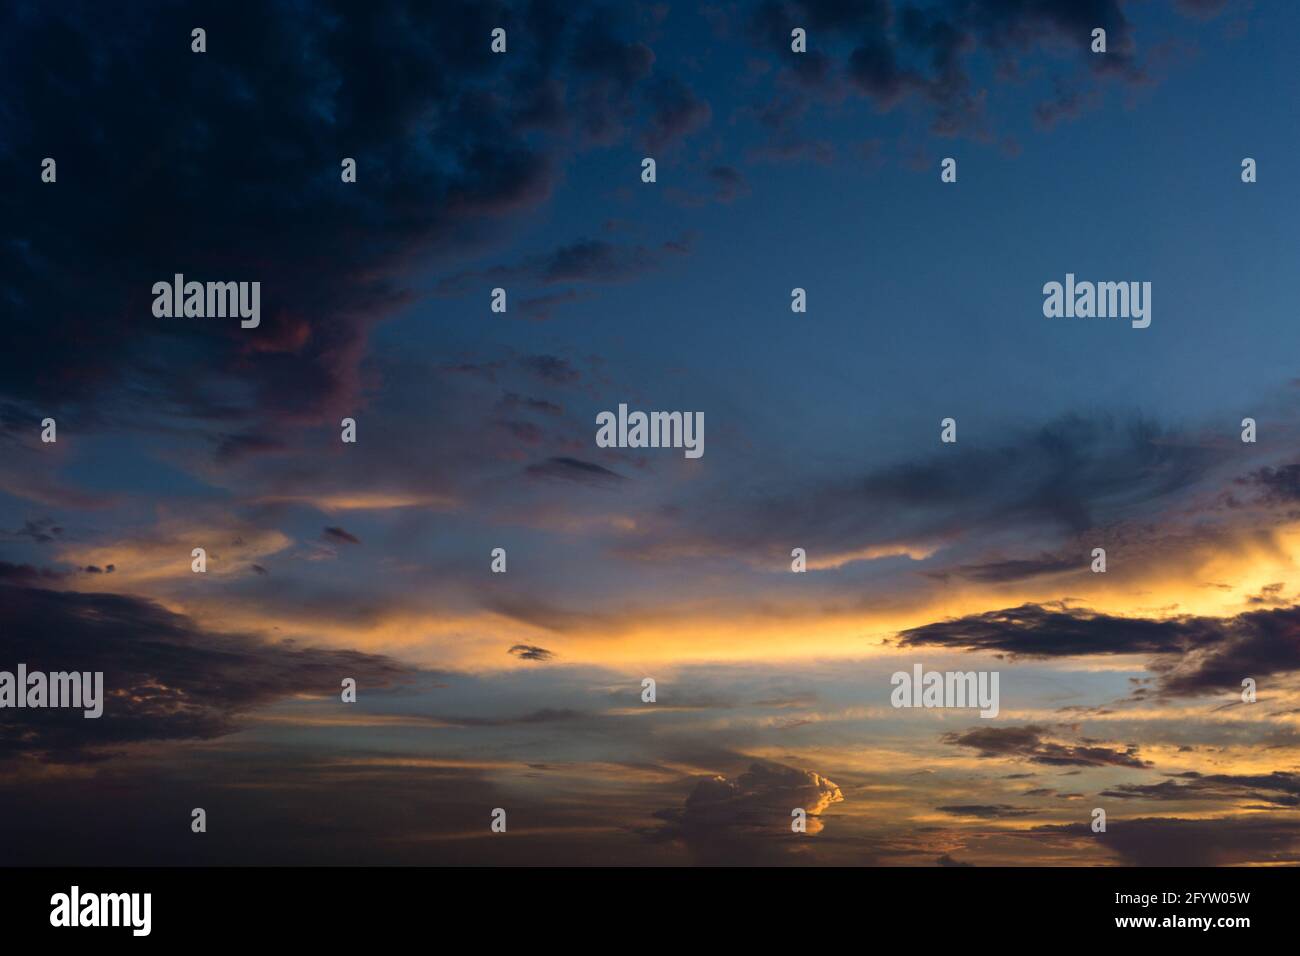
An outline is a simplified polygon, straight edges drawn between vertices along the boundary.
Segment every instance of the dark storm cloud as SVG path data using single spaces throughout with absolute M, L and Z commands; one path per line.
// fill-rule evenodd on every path
M 1003 654 L 1015 657 L 1058 657 L 1121 654 L 1151 654 L 1150 668 L 1157 676 L 1157 692 L 1163 696 L 1192 696 L 1241 689 L 1242 679 L 1300 671 L 1300 606 L 1254 611 L 1227 618 L 1183 616 L 1165 619 L 1125 618 L 1057 605 L 1030 604 L 907 629 L 899 634 L 901 646 L 938 646 Z M 1139 688 L 1134 696 L 1147 696 L 1146 688 Z
M 944 734 L 942 740 L 947 744 L 971 748 L 984 758 L 1007 757 L 1052 766 L 1113 766 L 1143 768 L 1150 766 L 1150 762 L 1140 759 L 1136 745 L 1130 745 L 1123 750 L 1099 745 L 1094 741 L 1069 742 L 1063 743 L 1048 739 L 1048 728 L 1036 725 L 1026 725 L 1021 727 L 993 728 L 981 728 Z
M 126 595 L 57 591 L 12 584 L 0 587 L 0 667 L 11 671 L 21 661 L 32 671 L 104 672 L 103 717 L 85 720 L 80 710 L 0 709 L 0 758 L 37 754 L 54 763 L 90 759 L 123 744 L 155 740 L 206 739 L 234 732 L 238 716 L 295 695 L 336 695 L 343 677 L 352 677 L 368 687 L 385 687 L 415 672 L 389 658 L 355 651 L 301 647 L 291 642 L 271 643 L 249 635 L 212 633 L 150 601 Z
M 653 53 L 623 36 L 634 26 L 604 14 L 573 15 L 564 4 L 469 0 L 286 3 L 214 4 L 197 12 L 168 2 L 137 5 L 128 19 L 96 3 L 8 4 L 0 15 L 0 59 L 9 87 L 24 89 L 0 111 L 0 177 L 16 186 L 0 196 L 0 282 L 13 315 L 0 361 L 0 380 L 13 400 L 46 408 L 119 403 L 218 420 L 270 415 L 289 421 L 318 421 L 345 406 L 358 392 L 358 367 L 371 326 L 410 300 L 404 281 L 411 261 L 474 248 L 492 237 L 495 221 L 545 200 L 553 185 L 556 154 L 573 150 L 566 127 L 608 131 L 626 118 L 650 116 L 660 136 L 679 135 L 705 107 L 670 74 L 652 69 Z M 176 273 L 189 280 L 261 281 L 263 319 L 256 330 L 222 319 L 154 318 L 151 285 Z M 614 253 L 580 249 L 553 265 L 553 275 L 614 273 L 634 266 Z M 508 57 L 489 53 L 488 35 L 500 23 L 513 27 Z M 221 445 L 221 454 L 262 450 L 236 431 Z M 58 183 L 41 184 L 38 165 L 45 155 L 58 160 Z M 190 29 L 200 21 L 207 31 L 208 53 L 190 52 Z M 358 183 L 340 182 L 342 157 L 358 160 Z
M 529 477 L 561 480 L 596 486 L 616 486 L 628 480 L 626 477 L 595 463 L 569 457 L 560 456 L 528 466 L 526 473 Z

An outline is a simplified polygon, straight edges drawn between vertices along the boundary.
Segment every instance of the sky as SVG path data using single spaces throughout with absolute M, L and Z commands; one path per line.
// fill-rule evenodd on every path
M 299 2 L 258 5 L 138 3 L 125 14 L 91 3 L 9 4 L 0 15 L 0 67 L 15 93 L 0 105 L 0 670 L 104 672 L 105 713 L 0 708 L 0 861 L 17 864 L 823 865 L 942 866 L 1272 865 L 1300 863 L 1300 397 L 1293 287 L 1297 226 L 1295 6 L 1255 0 L 765 0 L 755 3 Z M 1070 275 L 1092 282 L 1150 282 L 1150 323 L 1044 315 L 1044 286 Z M 596 416 L 619 407 L 703 414 L 705 452 L 598 445 Z M 998 674 L 999 712 L 894 706 L 892 675 L 914 669 Z M 154 283 L 186 280 L 260 282 L 260 320 L 154 314 Z

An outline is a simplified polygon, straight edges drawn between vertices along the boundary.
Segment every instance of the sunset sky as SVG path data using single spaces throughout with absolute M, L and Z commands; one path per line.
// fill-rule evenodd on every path
M 794 0 L 621 3 L 376 2 L 6 4 L 0 14 L 0 337 L 0 669 L 104 671 L 105 714 L 0 709 L 0 862 L 22 864 L 388 864 L 1271 865 L 1300 863 L 1300 332 L 1296 309 L 1299 7 L 1266 0 Z M 261 326 L 244 330 L 236 318 L 155 318 L 150 287 L 179 273 L 199 281 L 261 281 Z M 596 414 L 619 407 L 704 413 L 705 453 L 596 446 Z M 1000 713 L 891 707 L 892 673 L 924 669 L 999 672 Z M 1150 281 L 1152 323 L 1043 316 L 1044 283 Z M 792 807 L 808 811 L 808 833 L 791 833 Z M 207 810 L 208 833 L 189 831 L 194 807 Z M 790 51 L 792 28 L 807 29 L 807 53 Z M 808 572 L 791 573 L 791 549 L 806 549 Z M 508 811 L 507 833 L 490 832 L 494 807 Z M 491 573 L 492 549 L 507 550 L 508 572 Z M 943 158 L 957 159 L 957 182 L 940 182 Z M 507 53 L 489 50 L 494 27 L 507 30 Z

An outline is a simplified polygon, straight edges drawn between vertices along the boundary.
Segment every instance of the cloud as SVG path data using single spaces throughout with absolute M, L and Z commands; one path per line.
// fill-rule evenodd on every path
M 594 12 L 577 27 L 570 62 L 583 82 L 575 98 L 575 118 L 579 129 L 590 142 L 607 143 L 620 137 L 633 112 L 628 96 L 638 84 L 650 76 L 655 59 L 654 53 L 643 42 L 621 39 L 617 12 L 609 7 Z
M 128 22 L 81 3 L 39 12 L 9 7 L 0 32 L 7 75 L 25 77 L 25 109 L 10 110 L 0 168 L 6 178 L 38 147 L 62 162 L 58 187 L 15 192 L 0 240 L 29 254 L 4 256 L 0 277 L 11 293 L 15 317 L 1 370 L 11 394 L 55 408 L 108 397 L 213 420 L 248 414 L 253 405 L 232 397 L 241 382 L 263 416 L 313 420 L 356 394 L 356 368 L 369 327 L 407 299 L 394 270 L 403 258 L 479 232 L 485 220 L 540 202 L 551 190 L 551 163 L 513 124 L 510 101 L 484 95 L 485 84 L 504 85 L 483 57 L 468 56 L 462 36 L 488 32 L 498 16 L 486 4 L 378 2 L 343 17 L 287 1 L 253 10 L 229 5 L 209 9 L 205 26 L 217 52 L 198 57 L 189 51 L 189 13 L 168 3 L 150 4 Z M 261 281 L 263 316 L 256 331 L 216 319 L 157 319 L 151 313 L 151 286 L 179 272 L 191 279 Z M 123 141 L 151 142 L 149 157 L 101 149 L 109 131 Z M 368 188 L 340 183 L 339 160 L 354 156 Z M 171 79 L 162 87 L 130 64 L 151 61 Z M 91 188 L 77 157 L 94 156 L 94 182 L 114 182 L 114 189 Z M 54 117 L 71 108 L 96 118 L 73 129 Z M 179 231 L 138 212 L 165 209 L 167 221 L 202 225 Z M 112 229 L 111 240 L 83 227 L 88 220 Z M 38 347 L 48 335 L 61 339 L 59 350 Z M 534 57 L 518 49 L 519 70 Z
M 632 280 L 659 268 L 672 258 L 683 254 L 689 247 L 689 237 L 664 242 L 654 247 L 620 244 L 601 239 L 581 239 L 542 254 L 530 256 L 510 265 L 500 265 L 484 270 L 463 271 L 440 281 L 437 288 L 440 294 L 462 294 L 476 287 L 521 282 L 546 286 L 562 283 L 617 283 Z M 553 304 L 557 297 L 551 295 L 547 301 Z
M 1300 671 L 1300 605 L 1247 612 L 1233 617 L 1182 616 L 1160 619 L 1114 616 L 1066 606 L 1026 604 L 1015 608 L 992 611 L 904 630 L 899 635 L 900 646 L 939 646 L 1033 658 L 1139 654 L 1152 655 L 1149 667 L 1157 676 L 1160 696 L 1193 696 L 1240 689 L 1244 678 Z M 1134 696 L 1147 696 L 1141 688 Z
M 7 6 L 0 16 L 0 62 L 11 85 L 21 78 L 25 97 L 6 111 L 0 178 L 34 185 L 10 192 L 0 230 L 0 282 L 8 297 L 7 347 L 0 356 L 0 377 L 16 408 L 78 409 L 83 423 L 126 405 L 142 421 L 178 414 L 213 425 L 220 458 L 277 450 L 280 441 L 243 423 L 320 423 L 354 408 L 363 391 L 360 365 L 373 326 L 413 301 L 412 262 L 426 268 L 495 243 L 503 222 L 548 200 L 561 162 L 590 141 L 613 142 L 629 123 L 664 143 L 698 127 L 709 108 L 640 41 L 625 39 L 638 25 L 608 9 L 584 15 L 556 2 L 377 0 L 360 8 L 335 2 L 215 5 L 204 14 L 211 53 L 190 53 L 191 14 L 172 3 L 144 1 L 130 18 L 110 17 L 95 3 Z M 195 281 L 260 281 L 262 317 L 257 330 L 221 319 L 154 318 L 152 285 L 180 273 Z M 622 279 L 649 266 L 668 249 L 622 251 L 587 242 L 535 264 L 545 281 Z M 500 23 L 513 23 L 509 56 L 494 57 L 467 37 L 485 37 Z M 60 165 L 56 186 L 26 175 L 33 157 L 52 155 Z M 147 154 L 103 149 L 108 140 L 150 144 Z M 357 160 L 358 183 L 341 183 L 340 161 Z M 73 112 L 93 119 L 69 126 L 58 118 Z
M 831 805 L 845 799 L 838 785 L 815 772 L 776 764 L 755 763 L 734 779 L 718 775 L 699 780 L 681 807 L 656 813 L 668 825 L 652 834 L 655 839 L 682 840 L 699 862 L 732 864 L 786 858 L 794 849 L 787 838 L 802 839 L 806 836 L 791 832 L 792 810 L 799 808 L 806 812 L 807 835 L 821 833 L 824 825 L 819 816 Z
M 1118 0 L 1100 0 L 1082 5 L 1074 0 L 982 0 L 978 3 L 950 0 L 924 5 L 883 0 L 765 0 L 754 7 L 744 26 L 748 38 L 785 63 L 777 73 L 776 85 L 808 90 L 837 104 L 847 91 L 869 98 L 881 110 L 888 110 L 912 100 L 929 107 L 931 131 L 941 136 L 969 135 L 988 139 L 985 82 L 972 76 L 971 62 L 991 61 L 995 78 L 1018 76 L 1017 59 L 1037 51 L 1073 50 L 1073 67 L 1095 77 L 1113 77 L 1131 85 L 1150 81 L 1134 55 L 1133 32 Z M 790 29 L 798 25 L 809 30 L 809 53 L 790 57 Z M 1090 54 L 1091 31 L 1098 26 L 1107 30 L 1107 56 Z M 1051 64 L 1059 71 L 1059 58 Z
M 63 533 L 64 529 L 50 518 L 42 518 L 35 520 L 26 520 L 22 527 L 7 536 L 17 538 L 28 538 L 36 544 L 45 544 L 55 542 Z
M 527 318 L 534 321 L 547 321 L 553 317 L 556 307 L 565 304 L 576 302 L 589 297 L 573 289 L 566 289 L 558 292 L 525 297 L 518 302 L 518 310 Z
M 750 188 L 744 174 L 734 166 L 726 165 L 719 165 L 710 168 L 705 175 L 708 191 L 703 193 L 694 193 L 675 186 L 667 186 L 667 194 L 672 201 L 687 207 L 698 207 L 710 203 L 730 203 L 750 193 Z
M 587 712 L 561 708 L 544 708 L 521 715 L 498 717 L 477 717 L 465 716 L 459 717 L 439 716 L 432 719 L 440 722 L 457 726 L 490 728 L 524 726 L 565 722 L 582 719 L 590 716 Z M 543 649 L 535 648 L 544 653 Z
M 608 635 L 620 634 L 635 626 L 635 622 L 643 619 L 650 612 L 634 606 L 621 607 L 613 611 L 571 610 L 546 600 L 516 593 L 508 595 L 493 594 L 483 603 L 491 611 L 529 626 L 564 634 L 599 632 Z
M 1187 618 L 1164 620 L 1119 617 L 1061 605 L 1025 604 L 1015 608 L 1002 609 L 912 628 L 900 632 L 898 643 L 903 647 L 939 646 L 1024 657 L 1053 657 L 1116 654 L 1179 654 L 1223 640 L 1223 628 L 1215 620 Z
M 21 661 L 32 671 L 104 672 L 104 716 L 88 721 L 80 711 L 0 709 L 0 757 L 36 756 L 53 763 L 92 759 L 127 744 L 174 739 L 208 739 L 235 732 L 240 716 L 291 697 L 336 695 L 343 677 L 354 677 L 361 685 L 378 689 L 414 676 L 415 670 L 382 656 L 355 651 L 303 647 L 291 642 L 270 642 L 247 634 L 219 633 L 199 628 L 191 619 L 145 599 L 120 594 L 56 591 L 12 583 L 0 587 L 0 642 L 8 670 Z
M 208 574 L 220 576 L 242 572 L 254 563 L 262 563 L 268 556 L 283 553 L 293 542 L 284 533 L 255 522 L 233 517 L 220 507 L 207 511 L 197 507 L 185 509 L 183 518 L 165 517 L 151 528 L 125 536 L 88 543 L 64 541 L 57 554 L 60 561 L 83 567 L 92 565 L 105 568 L 111 565 L 134 586 L 141 587 L 175 580 L 178 570 L 188 569 L 192 548 L 199 544 L 207 549 Z
M 552 355 L 543 354 L 527 356 L 519 359 L 519 365 L 528 372 L 539 379 L 553 384 L 564 385 L 575 383 L 581 378 L 581 374 L 567 359 Z
M 544 414 L 550 416 L 559 416 L 563 414 L 563 407 L 556 403 L 543 399 L 525 396 L 512 392 L 507 392 L 499 402 L 499 406 L 502 410 L 521 411 Z
M 507 653 L 523 660 L 543 662 L 552 660 L 555 656 L 553 652 L 543 647 L 527 644 L 515 644 L 508 649 Z
M 1208 800 L 1237 802 L 1243 800 L 1260 801 L 1274 807 L 1294 808 L 1300 805 L 1300 774 L 1283 771 L 1275 771 L 1269 774 L 1202 774 L 1193 770 L 1174 775 L 1178 779 L 1169 779 L 1158 784 L 1142 785 L 1137 784 L 1119 785 L 1101 792 L 1102 797 L 1163 801 Z
M 1046 825 L 1035 828 L 1031 833 L 1037 839 L 1056 834 L 1099 843 L 1116 853 L 1125 865 L 1181 867 L 1282 864 L 1294 865 L 1300 861 L 1300 822 L 1241 817 L 1195 819 L 1159 818 L 1120 819 L 1109 817 L 1106 833 L 1092 833 L 1088 824 Z
M 970 867 L 974 865 L 968 862 L 960 861 L 950 855 L 945 853 L 936 860 L 936 865 L 943 867 Z
M 706 125 L 711 118 L 711 110 L 708 103 L 699 98 L 683 81 L 674 76 L 658 77 L 648 88 L 647 97 L 651 111 L 650 119 L 642 137 L 647 150 L 660 150 Z
M 1300 502 L 1300 464 L 1288 464 L 1280 467 L 1267 467 L 1257 470 L 1240 481 L 1240 484 L 1261 488 L 1265 502 L 1275 504 L 1292 504 Z
M 531 446 L 536 446 L 541 443 L 545 433 L 541 427 L 533 422 L 518 420 L 498 420 L 493 424 L 520 443 Z
M 42 584 L 47 585 L 57 582 L 67 577 L 67 573 L 47 568 L 41 568 L 28 564 L 16 564 L 5 561 L 0 561 L 0 584 L 9 584 L 32 585 Z
M 588 485 L 609 487 L 618 485 L 629 480 L 624 476 L 597 464 L 565 456 L 559 456 L 528 466 L 526 473 L 533 478 L 544 478 L 575 482 Z
M 787 553 L 790 540 L 805 542 L 810 554 L 899 553 L 936 550 L 934 544 L 1011 534 L 1072 536 L 1138 516 L 1150 522 L 1153 509 L 1170 506 L 1208 477 L 1225 455 L 1193 437 L 1171 432 L 1148 421 L 1069 415 L 1018 433 L 1001 446 L 955 446 L 945 452 L 846 475 L 807 477 L 782 488 L 757 470 L 707 492 L 672 513 L 648 516 L 636 545 L 639 554 L 693 550 L 714 553 Z M 1063 565 L 992 565 L 982 572 L 993 577 L 1065 567 Z M 978 564 L 965 572 L 979 576 Z
M 1047 738 L 1048 728 L 1036 725 L 1027 725 L 1019 727 L 995 728 L 978 728 L 962 732 L 949 732 L 940 738 L 947 744 L 975 749 L 982 758 L 1010 758 L 1053 766 L 1082 766 L 1093 767 L 1110 766 L 1144 768 L 1151 766 L 1150 762 L 1139 758 L 1137 745 L 1129 745 L 1122 750 L 1104 746 L 1086 740 L 1079 743 L 1059 742 Z
M 215 455 L 218 461 L 225 463 L 239 460 L 251 455 L 284 450 L 288 444 L 281 438 L 253 432 L 242 433 L 213 436 L 216 443 Z
M 831 163 L 837 155 L 834 146 L 825 140 L 811 138 L 801 131 L 800 122 L 809 110 L 810 98 L 802 93 L 789 91 L 773 95 L 769 100 L 755 106 L 744 107 L 739 111 L 741 115 L 751 117 L 766 135 L 766 142 L 747 148 L 746 155 L 752 161 L 784 162 L 811 159 L 824 165 Z
M 949 572 L 931 572 L 936 575 L 946 579 L 949 575 L 961 577 L 976 581 L 998 583 L 1022 580 L 1083 569 L 1086 565 L 1076 556 L 1055 557 L 1048 554 L 1035 559 L 1017 559 L 958 566 Z
M 1175 0 L 1175 7 L 1186 15 L 1202 19 L 1212 19 L 1220 14 L 1226 6 L 1228 0 Z
M 1050 97 L 1039 101 L 1034 108 L 1035 119 L 1042 127 L 1049 128 L 1064 120 L 1071 120 L 1079 117 L 1086 111 L 1097 106 L 1100 100 L 1100 94 L 1095 90 L 1081 91 L 1058 78 L 1054 84 L 1053 93 Z
M 1016 807 L 1004 804 L 969 804 L 967 805 L 953 805 L 936 807 L 937 811 L 956 816 L 971 816 L 990 819 L 1009 818 L 1031 815 L 1035 812 L 1031 809 Z
M 357 545 L 361 544 L 360 540 L 354 535 L 339 527 L 330 526 L 323 529 L 322 535 L 326 540 Z
M 715 199 L 720 202 L 730 202 L 739 196 L 748 193 L 749 188 L 742 173 L 733 166 L 726 165 L 714 166 L 709 170 L 708 177 L 715 188 Z

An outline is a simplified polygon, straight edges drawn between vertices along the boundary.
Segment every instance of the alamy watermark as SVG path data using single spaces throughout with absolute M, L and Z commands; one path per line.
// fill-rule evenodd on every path
M 596 415 L 596 445 L 601 448 L 683 448 L 685 458 L 700 458 L 704 452 L 704 427 L 703 412 L 628 411 L 628 405 L 620 403 L 617 414 L 611 411 L 602 411 Z
M 152 291 L 154 296 L 153 315 L 160 318 L 187 317 L 212 318 L 241 317 L 241 327 L 246 329 L 257 328 L 260 323 L 260 281 L 212 282 L 185 281 L 183 274 L 177 273 L 171 283 L 160 281 L 153 284 Z
M 0 671 L 0 708 L 75 708 L 84 710 L 83 717 L 89 719 L 99 718 L 103 712 L 103 672 L 53 672 L 48 674 L 37 671 L 28 672 L 25 664 L 19 663 L 15 672 Z
M 999 714 L 999 671 L 963 672 L 924 671 L 923 665 L 916 663 L 911 674 L 904 671 L 895 672 L 890 679 L 894 689 L 890 696 L 893 708 L 980 708 L 980 718 L 993 718 Z
M 1043 286 L 1043 314 L 1050 318 L 1129 318 L 1133 328 L 1147 328 L 1151 322 L 1151 282 L 1076 282 L 1074 273 L 1067 273 L 1065 284 L 1051 280 Z
M 148 936 L 151 931 L 151 893 L 81 893 L 80 888 L 74 884 L 68 893 L 54 894 L 51 898 L 50 925 L 56 927 L 130 927 L 136 937 Z

